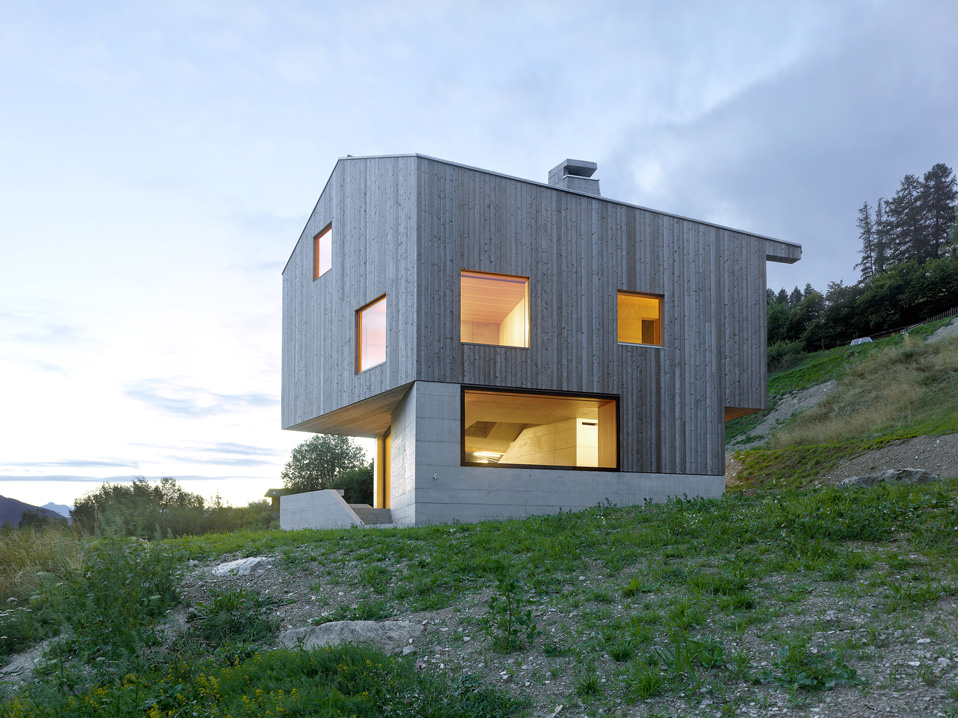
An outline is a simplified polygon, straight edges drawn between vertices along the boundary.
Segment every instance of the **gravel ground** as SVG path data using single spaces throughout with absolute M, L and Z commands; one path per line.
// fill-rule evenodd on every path
M 434 611 L 399 614 L 389 618 L 424 624 L 424 633 L 413 641 L 413 659 L 422 670 L 466 672 L 531 700 L 536 718 L 575 716 L 781 716 L 789 718 L 958 717 L 958 703 L 948 693 L 958 689 L 958 606 L 953 595 L 904 622 L 882 611 L 881 592 L 853 591 L 838 583 L 807 583 L 765 586 L 768 592 L 792 596 L 774 620 L 774 627 L 783 634 L 812 630 L 812 646 L 823 652 L 836 645 L 855 646 L 845 657 L 865 681 L 860 687 L 840 686 L 824 693 L 792 694 L 772 682 L 755 683 L 735 681 L 636 703 L 627 703 L 614 672 L 622 666 L 606 655 L 595 662 L 603 697 L 580 699 L 575 692 L 584 670 L 573 655 L 547 655 L 546 645 L 571 645 L 588 637 L 583 615 L 607 610 L 608 621 L 632 616 L 663 597 L 648 594 L 635 601 L 615 597 L 611 604 L 590 602 L 587 597 L 596 590 L 609 590 L 609 581 L 598 568 L 577 577 L 578 585 L 534 610 L 540 633 L 531 650 L 505 655 L 492 650 L 476 621 L 487 612 L 488 589 L 468 594 L 455 607 Z M 375 597 L 357 581 L 359 567 L 337 568 L 337 575 L 329 577 L 320 565 L 286 567 L 279 556 L 268 569 L 245 577 L 211 577 L 211 563 L 197 564 L 183 581 L 184 601 L 195 604 L 208 600 L 209 590 L 243 586 L 274 597 L 282 603 L 275 611 L 281 630 L 306 626 L 341 606 L 351 607 Z M 768 623 L 749 627 L 725 646 L 727 655 L 747 649 L 754 676 L 772 664 L 778 648 L 768 637 Z M 909 556 L 916 567 L 925 559 Z M 701 630 L 710 631 L 711 620 Z M 239 556 L 223 556 L 222 562 Z

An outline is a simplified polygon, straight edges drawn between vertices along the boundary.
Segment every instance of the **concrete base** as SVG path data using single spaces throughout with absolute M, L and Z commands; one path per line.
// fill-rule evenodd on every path
M 664 474 L 587 470 L 462 466 L 460 452 L 460 390 L 459 385 L 417 381 L 393 414 L 392 437 L 392 520 L 401 526 L 493 519 L 507 519 L 585 509 L 599 504 L 640 505 L 646 501 L 662 502 L 671 497 L 720 497 L 725 491 L 725 475 Z
M 364 525 L 362 521 L 337 490 L 322 490 L 314 492 L 286 495 L 280 497 L 280 527 L 284 530 L 342 528 Z

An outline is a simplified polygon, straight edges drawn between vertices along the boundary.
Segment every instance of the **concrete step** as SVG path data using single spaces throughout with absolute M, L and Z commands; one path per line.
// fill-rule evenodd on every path
M 365 524 L 387 524 L 392 523 L 391 509 L 376 509 L 371 507 L 367 504 L 350 504 L 350 507 Z

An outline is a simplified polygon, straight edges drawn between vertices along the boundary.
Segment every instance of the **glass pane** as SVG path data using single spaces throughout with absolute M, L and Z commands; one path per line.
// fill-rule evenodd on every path
M 315 237 L 314 244 L 314 279 L 322 275 L 331 269 L 331 251 L 332 229 L 330 226 L 326 231 Z
M 359 371 L 363 371 L 386 361 L 386 298 L 384 297 L 360 311 L 359 322 Z
M 661 332 L 661 298 L 656 296 L 618 292 L 618 342 L 623 343 L 662 345 Z
M 461 342 L 505 346 L 528 347 L 529 323 L 528 296 L 528 278 L 522 277 L 463 271 L 461 275 Z
M 463 395 L 464 407 L 463 437 L 466 464 L 492 464 L 616 468 L 617 455 L 616 400 L 593 397 L 539 395 L 534 394 L 476 390 L 466 390 Z

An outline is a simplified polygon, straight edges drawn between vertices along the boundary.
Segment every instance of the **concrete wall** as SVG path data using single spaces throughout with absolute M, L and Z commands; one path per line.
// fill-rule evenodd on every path
M 286 530 L 333 528 L 346 528 L 363 523 L 336 490 L 327 490 L 280 496 L 280 528 Z
M 402 525 L 512 518 L 584 509 L 608 501 L 618 505 L 642 504 L 646 500 L 663 501 L 672 496 L 720 497 L 724 491 L 724 476 L 638 473 L 631 472 L 536 469 L 461 466 L 460 421 L 460 386 L 456 384 L 417 381 L 403 403 L 393 426 L 393 482 L 404 485 L 404 493 L 415 505 L 397 511 L 394 501 L 393 520 Z M 409 437 L 417 435 L 410 465 L 408 452 L 400 471 L 396 448 L 401 433 L 407 446 Z

